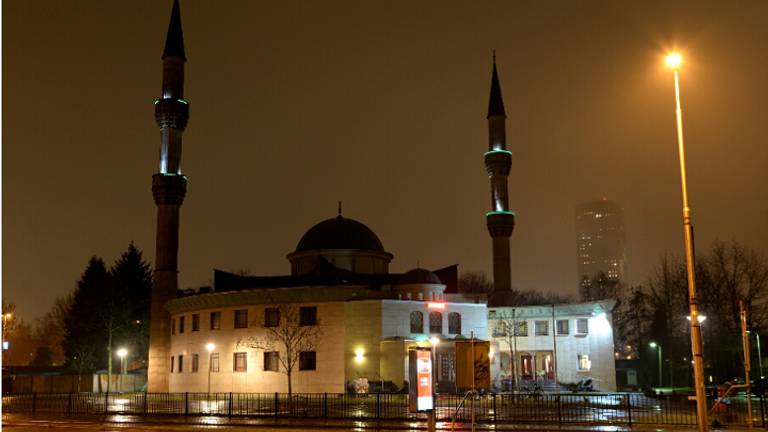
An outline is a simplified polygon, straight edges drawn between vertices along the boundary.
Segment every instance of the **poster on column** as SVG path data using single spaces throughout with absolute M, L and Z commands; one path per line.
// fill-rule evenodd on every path
M 433 386 L 431 350 L 428 348 L 417 348 L 409 350 L 409 407 L 411 412 L 417 412 L 421 411 L 432 410 L 434 406 L 433 399 Z
M 463 389 L 490 389 L 490 358 L 489 356 L 490 344 L 488 341 L 474 341 L 469 340 L 459 341 L 455 341 L 457 377 L 456 383 L 458 388 Z

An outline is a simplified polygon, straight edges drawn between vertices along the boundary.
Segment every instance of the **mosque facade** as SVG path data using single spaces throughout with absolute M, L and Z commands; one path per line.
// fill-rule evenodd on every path
M 613 374 L 613 357 L 606 362 L 597 352 L 613 352 L 610 316 L 602 309 L 591 308 L 609 325 L 600 331 L 574 333 L 572 338 L 557 337 L 557 353 L 545 343 L 538 331 L 519 338 L 528 351 L 512 353 L 497 322 L 512 310 L 508 243 L 514 226 L 514 216 L 507 207 L 507 181 L 512 157 L 505 144 L 505 114 L 494 60 L 488 119 L 490 143 L 485 159 L 492 188 L 492 211 L 485 216 L 493 245 L 495 290 L 485 302 L 459 294 L 456 265 L 430 271 L 420 267 L 404 273 L 390 273 L 389 266 L 394 257 L 371 228 L 341 214 L 317 223 L 301 236 L 295 249 L 287 254 L 291 274 L 280 276 L 245 276 L 215 269 L 212 287 L 178 291 L 177 266 L 180 211 L 188 181 L 181 169 L 182 138 L 191 105 L 183 96 L 185 58 L 179 3 L 174 1 L 163 57 L 163 83 L 161 97 L 155 102 L 155 118 L 161 133 L 159 170 L 153 177 L 153 194 L 157 209 L 156 253 L 151 312 L 148 387 L 149 392 L 326 392 L 401 390 L 408 382 L 408 350 L 416 346 L 431 346 L 435 353 L 435 376 L 438 390 L 457 390 L 457 344 L 469 340 L 487 342 L 491 385 L 498 386 L 510 376 L 510 365 L 520 365 L 520 371 L 511 374 L 517 378 L 558 380 L 560 374 L 548 375 L 553 357 L 557 362 L 592 365 L 567 376 L 569 381 L 590 373 Z M 572 313 L 574 330 L 590 305 Z M 541 325 L 536 313 L 519 311 L 535 326 Z M 608 379 L 602 389 L 613 390 Z M 555 318 L 552 329 L 562 326 Z

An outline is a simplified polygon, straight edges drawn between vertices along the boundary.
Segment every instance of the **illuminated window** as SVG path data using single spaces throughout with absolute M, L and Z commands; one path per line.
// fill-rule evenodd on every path
M 239 328 L 247 328 L 248 314 L 248 309 L 242 310 L 234 310 L 234 328 L 238 329 Z
M 264 371 L 270 371 L 279 372 L 279 352 L 264 352 Z
M 410 315 L 410 333 L 423 333 L 424 327 L 424 320 L 423 313 L 419 311 L 413 311 Z
M 192 317 L 192 332 L 196 332 L 200 330 L 200 315 L 198 314 L 193 314 Z
M 221 327 L 221 312 L 216 311 L 218 312 L 211 312 L 210 315 L 210 330 L 219 330 Z
M 579 354 L 578 356 L 577 354 L 578 364 L 578 370 L 581 371 L 590 371 L 591 369 L 591 362 L 589 358 L 589 355 L 583 354 Z
M 299 371 L 306 370 L 316 370 L 316 355 L 315 351 L 304 351 L 299 353 Z
M 234 352 L 233 367 L 233 372 L 247 372 L 247 352 Z
M 448 316 L 449 325 L 449 329 L 448 333 L 456 335 L 461 333 L 461 315 L 456 312 L 451 312 Z
M 569 321 L 567 320 L 557 320 L 556 323 L 556 334 L 559 335 L 568 335 L 569 333 Z
M 535 322 L 535 335 L 538 336 L 547 336 L 548 334 L 548 327 L 549 321 L 539 320 Z
M 192 368 L 191 372 L 193 373 L 197 373 L 199 369 L 199 355 L 196 353 L 192 355 Z
M 504 321 L 500 320 L 496 322 L 496 324 L 493 329 L 493 336 L 498 337 L 502 337 L 507 336 L 507 323 Z
M 439 312 L 431 312 L 429 315 L 429 332 L 432 334 L 442 334 L 442 314 Z
M 589 330 L 588 329 L 588 319 L 577 319 L 576 324 L 576 334 L 579 335 L 587 335 Z
M 264 327 L 275 327 L 279 326 L 280 316 L 280 312 L 278 308 L 266 308 L 264 318 Z

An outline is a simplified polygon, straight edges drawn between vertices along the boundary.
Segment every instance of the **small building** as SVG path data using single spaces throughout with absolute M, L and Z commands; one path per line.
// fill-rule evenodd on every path
M 551 389 L 557 383 L 565 384 L 577 383 L 583 379 L 592 378 L 594 389 L 604 391 L 616 391 L 616 379 L 612 322 L 610 313 L 615 303 L 614 299 L 595 302 L 547 306 L 489 307 L 489 326 L 492 330 L 492 351 L 491 372 L 494 383 L 501 389 L 509 388 L 514 383 L 525 383 L 529 381 L 536 381 Z

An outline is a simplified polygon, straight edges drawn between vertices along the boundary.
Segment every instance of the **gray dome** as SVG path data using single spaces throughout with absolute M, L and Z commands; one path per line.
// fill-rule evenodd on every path
M 305 233 L 300 240 L 296 248 L 296 252 L 319 250 L 347 249 L 358 250 L 367 250 L 381 252 L 385 252 L 384 248 L 381 242 L 374 232 L 365 225 L 355 220 L 343 217 L 339 215 L 335 218 L 329 219 L 316 224 Z
M 434 273 L 428 270 L 420 268 L 416 268 L 407 272 L 399 279 L 397 283 L 398 285 L 413 284 L 442 284 L 442 283 L 438 276 Z

